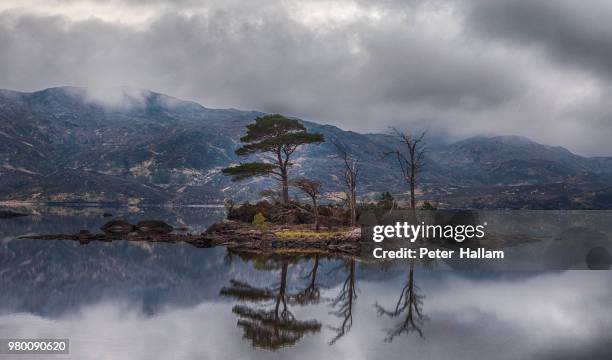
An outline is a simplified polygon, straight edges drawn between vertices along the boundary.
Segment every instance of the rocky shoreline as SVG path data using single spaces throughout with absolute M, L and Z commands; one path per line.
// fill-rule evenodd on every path
M 87 244 L 94 241 L 106 242 L 119 241 L 137 241 L 171 243 L 185 242 L 199 248 L 222 246 L 238 251 L 253 251 L 265 253 L 304 252 L 336 253 L 356 255 L 360 253 L 361 232 L 359 228 L 341 228 L 333 230 L 317 232 L 301 226 L 269 226 L 265 228 L 257 228 L 251 224 L 228 220 L 224 220 L 214 224 L 204 233 L 198 234 L 166 232 L 134 231 L 135 227 L 129 224 L 116 223 L 102 228 L 106 232 L 100 233 L 93 233 L 87 230 L 82 230 L 78 233 L 74 234 L 33 235 L 20 237 L 20 239 L 43 240 L 70 240 L 77 241 L 82 244 Z M 125 229 L 131 230 L 127 233 Z
M 0 210 L 0 219 L 10 219 L 20 217 L 24 217 L 29 215 L 25 213 L 16 212 L 9 210 Z

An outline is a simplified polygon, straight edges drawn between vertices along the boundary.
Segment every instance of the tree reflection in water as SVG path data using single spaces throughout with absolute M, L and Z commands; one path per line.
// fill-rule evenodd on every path
M 357 291 L 355 277 L 355 260 L 351 259 L 352 260 L 346 260 L 343 265 L 347 272 L 347 276 L 341 288 L 340 292 L 332 301 L 332 307 L 337 310 L 329 312 L 343 320 L 338 327 L 329 327 L 337 333 L 328 343 L 332 345 L 351 330 L 353 322 L 353 313 L 354 303 L 357 297 Z
M 319 255 L 317 254 L 314 258 L 314 262 L 313 267 L 309 273 L 302 277 L 302 279 L 309 279 L 309 283 L 307 287 L 303 290 L 291 298 L 299 305 L 318 304 L 320 299 L 320 288 L 317 282 L 317 274 L 319 266 Z
M 318 304 L 321 299 L 320 286 L 317 281 L 320 263 L 320 255 L 314 255 L 312 269 L 300 279 L 308 279 L 306 287 L 299 291 L 291 293 L 288 289 L 288 271 L 290 265 L 309 259 L 311 257 L 280 255 L 257 255 L 238 253 L 239 257 L 246 261 L 252 261 L 254 267 L 259 270 L 272 271 L 280 270 L 280 282 L 275 286 L 258 287 L 235 279 L 230 280 L 230 284 L 221 289 L 220 295 L 234 298 L 244 303 L 257 303 L 262 305 L 258 307 L 241 304 L 233 307 L 232 312 L 238 316 L 237 326 L 242 328 L 244 338 L 250 340 L 255 347 L 273 350 L 297 344 L 306 334 L 320 333 L 322 325 L 318 320 L 297 320 L 289 309 L 289 305 L 305 306 Z M 399 334 L 415 332 L 423 337 L 422 326 L 426 318 L 422 312 L 422 308 L 424 296 L 420 294 L 414 278 L 414 263 L 411 262 L 407 281 L 403 287 L 394 309 L 388 310 L 376 302 L 375 306 L 379 316 L 387 316 L 391 318 L 401 318 L 403 320 L 387 331 L 386 341 L 390 342 Z M 347 272 L 338 294 L 329 300 L 332 309 L 329 314 L 341 319 L 337 326 L 328 326 L 336 333 L 328 342 L 331 346 L 350 332 L 353 324 L 353 314 L 358 292 L 356 284 L 356 263 L 354 259 L 347 259 L 329 273 L 341 270 Z
M 385 340 L 391 342 L 395 337 L 404 333 L 408 334 L 412 332 L 417 332 L 421 338 L 423 336 L 422 326 L 427 317 L 422 313 L 422 308 L 424 296 L 419 293 L 419 287 L 415 284 L 414 277 L 414 262 L 411 262 L 408 279 L 401 292 L 394 309 L 390 311 L 377 303 L 375 305 L 379 316 L 387 316 L 394 318 L 404 316 L 403 320 L 387 331 L 387 336 Z
M 246 305 L 235 305 L 232 310 L 239 318 L 237 324 L 243 330 L 244 338 L 252 341 L 253 346 L 266 349 L 273 350 L 288 346 L 292 346 L 302 339 L 305 334 L 320 332 L 321 324 L 315 320 L 302 321 L 296 319 L 289 309 L 287 303 L 307 304 L 306 299 L 311 299 L 318 290 L 316 286 L 316 267 L 313 271 L 311 286 L 296 296 L 287 293 L 288 284 L 287 277 L 288 269 L 291 259 L 287 257 L 270 258 L 251 258 L 258 269 L 277 270 L 280 266 L 281 274 L 280 284 L 272 288 L 265 287 L 261 288 L 253 286 L 247 283 L 234 280 L 230 280 L 230 286 L 222 288 L 220 292 L 222 296 L 232 297 L 245 302 L 253 302 L 260 303 L 268 301 L 272 301 L 271 305 L 267 304 L 262 308 L 250 307 Z M 318 258 L 314 265 L 318 267 Z

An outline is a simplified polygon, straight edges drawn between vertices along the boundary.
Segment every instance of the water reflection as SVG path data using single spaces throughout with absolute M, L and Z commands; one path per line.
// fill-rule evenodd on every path
M 415 284 L 414 273 L 414 262 L 411 262 L 407 280 L 400 293 L 400 295 L 393 310 L 388 310 L 377 303 L 375 306 L 380 316 L 384 315 L 393 318 L 403 318 L 403 320 L 387 331 L 388 335 L 386 341 L 391 341 L 397 336 L 406 333 L 416 332 L 420 337 L 424 337 L 422 327 L 426 317 L 422 311 L 424 295 L 420 294 L 420 288 Z
M 141 359 L 164 358 L 189 359 L 255 359 L 288 358 L 296 359 L 369 358 L 403 359 L 407 357 L 445 359 L 581 359 L 607 359 L 612 351 L 612 276 L 610 272 L 568 271 L 546 272 L 445 272 L 415 263 L 400 262 L 376 264 L 353 258 L 331 258 L 321 254 L 304 254 L 267 256 L 251 253 L 232 253 L 222 248 L 200 249 L 184 244 L 153 244 L 124 242 L 79 244 L 71 241 L 19 241 L 14 238 L 24 232 L 68 232 L 76 228 L 99 227 L 105 220 L 97 214 L 89 217 L 81 213 L 74 216 L 44 215 L 36 220 L 20 218 L 1 229 L 0 256 L 0 337 L 66 337 L 71 339 L 71 355 L 63 358 L 84 359 Z M 177 215 L 193 228 L 211 220 L 205 212 Z M 175 224 L 177 214 L 139 214 L 130 215 L 135 222 L 143 218 L 159 218 Z
M 300 292 L 296 296 L 296 301 L 301 305 L 318 304 L 320 299 L 320 287 L 317 281 L 317 274 L 319 266 L 320 257 L 319 253 L 314 256 L 314 263 L 310 272 L 302 277 L 302 279 L 306 279 L 310 281 L 307 286 Z
M 237 326 L 243 329 L 244 338 L 249 340 L 256 347 L 272 350 L 296 344 L 305 335 L 311 333 L 318 333 L 321 329 L 321 323 L 315 320 L 297 320 L 288 307 L 288 302 L 305 306 L 307 302 L 303 292 L 295 294 L 287 292 L 288 282 L 287 278 L 289 263 L 299 260 L 288 256 L 264 257 L 260 255 L 252 257 L 247 254 L 241 254 L 240 257 L 245 260 L 251 260 L 257 263 L 257 267 L 261 269 L 272 270 L 280 269 L 280 284 L 270 287 L 259 287 L 234 279 L 230 280 L 230 286 L 223 287 L 220 292 L 222 296 L 234 298 L 242 302 L 253 303 L 264 303 L 263 307 L 259 308 L 246 305 L 237 305 L 232 308 L 232 312 L 238 316 Z M 316 278 L 316 272 L 314 272 L 313 282 Z M 264 304 L 270 300 L 272 304 Z
M 338 295 L 331 302 L 332 306 L 335 310 L 330 313 L 342 319 L 340 326 L 330 328 L 336 332 L 336 334 L 329 342 L 330 345 L 335 344 L 338 340 L 349 332 L 353 324 L 353 311 L 357 294 L 355 271 L 355 260 L 352 259 L 343 261 L 342 267 L 346 270 L 346 278 L 342 284 Z
M 318 305 L 321 300 L 321 289 L 317 279 L 321 258 L 321 254 L 307 255 L 254 255 L 247 253 L 237 253 L 240 259 L 252 263 L 255 269 L 267 271 L 280 271 L 280 280 L 276 285 L 259 287 L 237 279 L 231 279 L 228 286 L 221 288 L 219 295 L 235 299 L 243 303 L 258 304 L 263 305 L 257 308 L 241 304 L 234 306 L 231 311 L 238 316 L 237 326 L 243 329 L 244 338 L 250 340 L 255 347 L 275 350 L 281 347 L 294 345 L 306 335 L 321 332 L 322 323 L 317 320 L 298 320 L 289 309 L 289 305 L 296 306 Z M 336 334 L 327 342 L 332 346 L 350 331 L 353 324 L 353 311 L 357 296 L 356 263 L 355 259 L 345 259 L 327 272 L 328 278 L 339 275 L 345 277 L 336 296 L 324 299 L 330 306 L 329 314 L 341 319 L 339 325 L 326 326 Z M 313 265 L 305 275 L 299 276 L 299 280 L 307 280 L 306 284 L 293 291 L 288 291 L 288 272 L 290 264 L 298 268 L 302 263 L 307 268 L 310 261 Z M 232 260 L 234 252 L 228 250 L 228 258 Z

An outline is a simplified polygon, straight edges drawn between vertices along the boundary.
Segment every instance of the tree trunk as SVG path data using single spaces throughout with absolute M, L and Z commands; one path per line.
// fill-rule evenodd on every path
M 409 180 L 410 184 L 410 201 L 411 209 L 415 209 L 416 207 L 415 194 L 416 180 L 417 174 L 416 161 L 414 153 L 412 150 L 411 155 L 411 160 L 412 158 L 410 169 L 410 176 Z
M 311 288 L 315 288 L 316 284 L 316 280 L 317 272 L 319 264 L 319 255 L 315 255 L 315 263 L 313 267 L 310 286 Z
M 288 175 L 286 167 L 285 169 L 281 169 L 281 181 L 282 185 L 281 202 L 282 204 L 286 204 L 289 202 L 288 181 Z
M 351 210 L 351 225 L 352 227 L 356 226 L 356 198 L 357 174 L 356 163 L 354 159 L 353 158 L 351 169 L 351 193 L 352 191 L 351 198 L 352 203 Z
M 410 167 L 410 201 L 411 209 L 416 209 L 415 192 L 416 183 L 417 179 L 417 170 L 418 172 L 417 166 L 418 166 L 417 162 L 417 158 L 416 143 L 410 148 L 410 156 L 411 160 Z
M 356 224 L 356 210 L 355 208 L 356 206 L 354 197 L 353 197 L 351 209 L 351 227 L 354 227 Z
M 287 281 L 287 274 L 288 264 L 287 262 L 283 262 L 282 264 L 281 279 L 279 291 L 277 298 L 275 309 L 275 316 L 277 320 L 279 317 L 279 312 L 280 304 L 282 301 L 285 306 L 285 297 Z
M 356 225 L 356 193 L 353 189 L 351 192 L 350 205 L 350 226 L 353 227 Z
M 320 229 L 318 215 L 318 207 L 316 197 L 313 197 L 313 209 L 315 226 L 315 230 L 317 230 L 318 231 Z
M 411 209 L 415 209 L 416 208 L 415 195 L 415 182 L 412 178 L 410 181 L 410 203 Z

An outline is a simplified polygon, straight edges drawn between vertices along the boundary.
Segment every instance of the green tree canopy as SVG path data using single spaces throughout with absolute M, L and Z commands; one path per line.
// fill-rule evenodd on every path
M 235 166 L 226 168 L 221 171 L 227 175 L 232 176 L 232 180 L 237 181 L 256 176 L 263 176 L 271 174 L 277 167 L 273 164 L 253 162 L 245 163 Z
M 291 165 L 290 156 L 302 145 L 324 142 L 323 134 L 316 133 L 309 133 L 305 127 L 296 119 L 287 118 L 279 114 L 257 117 L 254 123 L 247 125 L 247 134 L 239 140 L 244 144 L 234 152 L 238 155 L 243 156 L 258 154 L 263 154 L 263 161 L 245 163 L 223 169 L 223 173 L 230 176 L 235 181 L 257 176 L 272 176 L 280 182 L 282 187 L 282 202 L 286 203 L 288 199 L 288 170 Z

